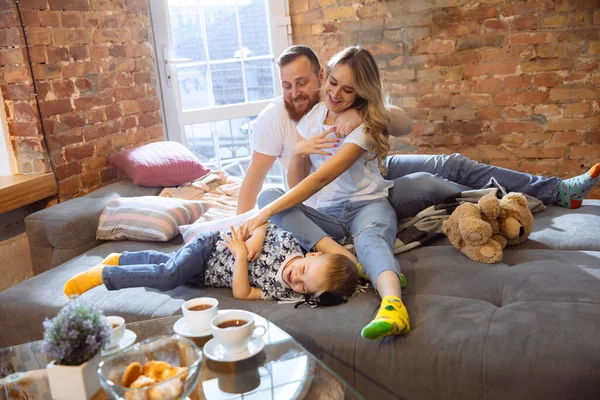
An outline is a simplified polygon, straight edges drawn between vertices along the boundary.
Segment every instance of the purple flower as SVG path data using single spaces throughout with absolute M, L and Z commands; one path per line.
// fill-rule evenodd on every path
M 111 328 L 100 310 L 94 305 L 75 299 L 61 309 L 57 316 L 51 320 L 47 319 L 43 322 L 44 330 L 44 340 L 41 348 L 42 352 L 53 358 L 60 365 L 79 365 L 93 358 L 107 341 L 110 335 Z

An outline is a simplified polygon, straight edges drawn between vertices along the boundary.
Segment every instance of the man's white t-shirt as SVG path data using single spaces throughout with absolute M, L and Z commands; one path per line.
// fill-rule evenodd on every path
M 348 201 L 357 201 L 372 200 L 387 197 L 389 188 L 393 186 L 393 182 L 385 180 L 381 174 L 376 159 L 365 162 L 371 147 L 368 137 L 364 130 L 365 125 L 361 124 L 339 143 L 339 148 L 327 149 L 333 156 L 345 143 L 354 143 L 366 151 L 352 166 L 337 178 L 317 193 L 317 208 L 326 207 Z M 301 119 L 297 126 L 298 133 L 306 139 L 316 136 L 331 127 L 324 124 L 328 109 L 322 101 L 314 107 L 310 112 Z M 310 155 L 313 171 L 319 168 L 331 156 L 317 155 Z M 336 136 L 332 133 L 332 137 Z
M 289 116 L 288 112 L 285 108 L 283 98 L 280 96 L 272 101 L 258 116 L 252 123 L 253 141 L 252 146 L 252 150 L 266 155 L 278 157 L 287 175 L 296 140 L 296 123 Z

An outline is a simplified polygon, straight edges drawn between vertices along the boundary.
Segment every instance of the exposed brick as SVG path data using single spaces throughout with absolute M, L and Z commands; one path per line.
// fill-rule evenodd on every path
M 2 95 L 5 100 L 33 100 L 33 87 L 30 85 L 26 85 L 13 84 L 9 85 L 1 85 Z
M 62 26 L 65 28 L 78 28 L 82 26 L 82 23 L 80 15 L 76 13 L 63 13 L 61 16 Z
M 505 77 L 503 80 L 503 84 L 504 88 L 509 89 L 518 89 L 525 88 L 529 87 L 531 80 L 530 76 L 526 75 L 521 75 L 519 76 L 515 76 Z
M 544 32 L 537 33 L 517 33 L 509 35 L 509 44 L 513 45 L 538 44 L 547 42 L 549 38 L 548 33 Z
M 6 49 L 4 50 L 0 50 L 0 65 L 22 64 L 24 61 L 23 53 L 21 49 Z
M 54 29 L 53 32 L 54 43 L 58 45 L 68 45 L 89 44 L 93 42 L 94 33 L 92 29 Z
M 87 124 L 94 124 L 105 121 L 106 119 L 105 113 L 103 108 L 99 107 L 100 108 L 95 108 L 87 111 L 85 112 L 86 120 Z
M 55 94 L 57 98 L 70 98 L 75 91 L 75 86 L 73 82 L 69 80 L 63 80 L 61 81 L 54 81 L 52 84 L 52 89 Z
M 60 120 L 62 124 L 66 124 L 69 128 L 76 128 L 84 126 L 86 124 L 86 120 L 85 119 L 82 115 L 78 114 L 68 113 L 70 114 L 63 114 L 60 116 Z
M 477 119 L 481 120 L 490 121 L 497 119 L 500 117 L 500 112 L 496 109 L 483 108 L 479 108 L 477 111 Z
M 56 28 L 61 26 L 60 21 L 60 16 L 59 12 L 45 12 L 40 14 L 40 20 L 41 26 L 46 27 L 51 27 Z
M 85 110 L 89 109 L 93 107 L 106 105 L 111 104 L 113 100 L 110 92 L 102 92 L 89 96 L 81 97 L 74 100 L 75 108 L 78 110 Z
M 516 73 L 517 63 L 490 63 L 491 64 L 468 65 L 465 71 L 465 77 L 475 77 L 485 75 L 507 75 Z
M 36 80 L 44 80 L 55 79 L 60 77 L 60 69 L 58 65 L 54 64 L 43 64 L 39 65 L 33 65 L 33 75 Z
M 532 122 L 498 122 L 492 126 L 492 130 L 495 132 L 505 132 L 510 133 L 514 132 L 521 133 L 527 133 L 538 132 L 543 129 L 540 124 Z
M 59 191 L 59 197 L 62 199 L 68 199 L 73 197 L 79 193 L 80 189 L 80 183 L 79 176 L 74 176 L 61 181 L 60 180 Z
M 569 69 L 571 64 L 571 59 L 545 59 L 543 60 L 538 60 L 527 62 L 522 64 L 521 67 L 524 72 L 533 72 L 548 71 Z
M 552 121 L 549 121 L 546 128 L 550 131 L 559 131 L 582 130 L 596 128 L 600 125 L 600 117 L 596 116 L 582 119 L 564 119 Z
M 561 107 L 557 105 L 550 104 L 546 104 L 544 105 L 540 105 L 536 106 L 534 110 L 536 114 L 544 115 L 545 116 L 549 118 L 554 117 L 560 116 L 561 114 Z
M 68 163 L 58 166 L 56 169 L 56 176 L 58 180 L 63 180 L 72 176 L 81 174 L 82 168 L 81 162 L 77 161 L 75 162 Z
M 52 115 L 61 114 L 66 113 L 72 111 L 71 100 L 67 99 L 62 100 L 46 101 L 41 103 L 40 106 L 43 117 L 48 117 Z
M 444 122 L 440 124 L 441 133 L 455 133 L 468 135 L 480 133 L 482 131 L 483 125 L 481 122 L 475 121 L 470 121 L 466 122 L 462 121 L 452 121 L 448 122 Z
M 3 74 L 4 81 L 9 84 L 18 83 L 27 83 L 31 82 L 31 80 L 28 68 L 24 66 L 14 66 L 16 67 L 10 66 L 12 67 L 5 67 L 0 70 L 0 75 Z
M 560 101 L 558 102 L 567 101 L 590 100 L 598 99 L 598 94 L 594 90 L 586 88 L 555 88 L 550 91 L 550 95 L 549 99 L 552 101 Z
M 540 20 L 538 16 L 534 15 L 529 15 L 525 16 L 517 16 L 512 19 L 511 24 L 512 31 L 534 30 L 540 25 Z
M 119 121 L 113 120 L 90 127 L 84 130 L 83 133 L 85 140 L 88 141 L 94 140 L 114 134 L 120 132 L 120 126 Z
M 83 162 L 83 166 L 85 171 L 90 171 L 99 170 L 107 166 L 108 161 L 106 157 L 102 156 L 97 156 L 99 157 L 93 157 Z
M 462 105 L 466 105 L 471 104 L 481 106 L 490 105 L 492 97 L 490 94 L 460 94 L 453 96 L 452 101 L 452 106 L 454 107 Z
M 565 115 L 573 116 L 574 115 L 583 115 L 589 113 L 591 109 L 591 107 L 590 103 L 577 103 L 575 104 L 566 104 L 563 109 Z
M 600 146 L 587 145 L 585 146 L 573 146 L 570 150 L 570 158 L 578 158 L 591 157 L 589 158 L 597 157 L 600 152 Z
M 92 156 L 94 153 L 95 148 L 93 143 L 87 143 L 80 146 L 74 147 L 69 147 L 64 149 L 65 158 L 69 162 L 83 159 Z
M 458 39 L 457 46 L 458 50 L 464 50 L 480 48 L 485 47 L 501 47 L 505 44 L 506 40 L 506 36 L 501 34 L 487 34 L 489 35 L 471 36 Z
M 9 134 L 12 136 L 37 136 L 38 132 L 38 122 L 9 122 L 8 125 Z
M 68 47 L 50 47 L 50 46 L 46 48 L 47 59 L 49 63 L 54 63 L 65 62 L 70 60 Z
M 12 29 L 0 29 L 0 46 L 5 46 L 7 47 L 20 45 L 22 40 L 21 35 L 18 29 L 14 28 Z
M 501 93 L 496 95 L 494 101 L 496 105 L 502 105 L 525 104 L 540 104 L 545 102 L 548 96 L 547 92 L 539 91 L 528 91 L 530 92 Z
M 561 79 L 559 75 L 555 73 L 544 73 L 542 74 L 534 75 L 533 84 L 537 86 L 544 87 L 555 87 L 561 83 Z
M 67 10 L 86 11 L 90 11 L 89 0 L 48 0 L 48 4 L 50 9 L 55 10 Z
M 542 58 L 557 58 L 565 55 L 565 47 L 563 44 L 549 43 L 535 45 L 537 57 Z
M 90 58 L 88 46 L 82 45 L 78 45 L 80 46 L 72 46 L 70 47 L 71 55 L 72 56 L 74 61 L 81 61 L 86 60 Z
M 486 93 L 496 93 L 502 90 L 503 86 L 502 80 L 493 78 L 495 79 L 482 79 L 477 81 L 476 86 L 476 91 Z
M 535 49 L 533 45 L 524 45 L 516 46 L 512 45 L 514 46 L 510 46 L 510 60 L 527 61 L 535 59 L 536 55 Z
M 139 105 L 137 101 L 131 100 L 125 100 L 120 102 L 119 103 L 121 107 L 121 108 L 124 115 L 127 115 L 140 112 L 139 111 Z
M 560 132 L 554 132 L 553 136 L 555 144 L 566 144 L 579 143 L 581 140 L 580 135 L 578 132 L 572 131 L 566 131 Z
M 33 120 L 37 117 L 37 113 L 34 112 L 32 105 L 28 102 L 15 102 L 12 106 L 12 111 L 14 119 L 21 120 Z
M 531 108 L 522 106 L 514 106 L 516 107 L 511 107 L 506 109 L 504 115 L 505 119 L 515 119 L 519 120 L 530 119 L 531 114 L 532 116 Z

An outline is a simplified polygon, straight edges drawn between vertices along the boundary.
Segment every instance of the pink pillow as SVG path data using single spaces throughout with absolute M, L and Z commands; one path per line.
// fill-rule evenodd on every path
M 209 173 L 210 169 L 205 168 L 194 154 L 180 143 L 169 141 L 164 141 L 149 144 L 136 148 L 125 150 L 109 157 L 109 162 L 123 171 L 132 179 L 135 184 L 152 187 L 176 186 L 193 181 Z

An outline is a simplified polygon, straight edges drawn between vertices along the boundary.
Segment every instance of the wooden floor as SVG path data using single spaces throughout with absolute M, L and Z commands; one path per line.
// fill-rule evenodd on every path
M 57 194 L 57 189 L 55 179 L 51 172 L 46 174 L 17 175 L 7 176 L 0 176 L 0 214 L 7 212 Z

